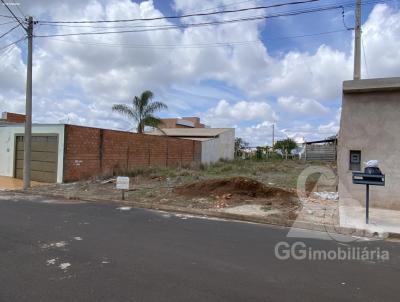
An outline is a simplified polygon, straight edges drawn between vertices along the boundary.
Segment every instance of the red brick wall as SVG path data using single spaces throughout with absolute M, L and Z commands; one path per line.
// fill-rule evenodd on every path
M 65 182 L 83 179 L 87 179 L 93 176 L 101 174 L 100 165 L 100 129 L 83 127 L 78 126 L 66 125 L 65 130 L 64 157 L 64 180 Z
M 175 118 L 171 118 L 167 119 L 161 119 L 161 123 L 157 126 L 162 129 L 167 128 L 175 128 L 177 127 L 176 123 L 177 119 Z M 188 128 L 186 127 L 180 126 L 182 127 L 180 128 Z
M 167 118 L 165 119 L 161 119 L 162 123 L 158 127 L 162 129 L 167 128 L 192 128 L 187 126 L 177 124 L 178 119 L 176 118 Z M 194 128 L 204 128 L 205 126 L 204 124 L 200 123 L 200 118 L 196 117 L 183 117 L 182 119 L 192 122 L 194 126 Z
M 196 117 L 183 117 L 182 119 L 188 120 L 194 123 L 196 129 L 197 128 L 205 128 L 205 125 L 201 123 L 200 122 L 200 118 Z
M 5 114 L 5 121 L 11 123 L 25 123 L 26 116 L 23 114 L 19 114 L 7 112 Z
M 186 166 L 195 163 L 200 163 L 201 157 L 201 143 L 196 141 L 149 135 L 131 133 L 126 132 L 67 125 L 66 124 L 65 133 L 64 178 L 64 182 L 80 180 L 100 175 L 109 175 L 139 167 L 156 166 Z

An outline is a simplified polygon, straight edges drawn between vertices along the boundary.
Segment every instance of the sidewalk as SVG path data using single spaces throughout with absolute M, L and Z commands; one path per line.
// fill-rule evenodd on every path
M 0 176 L 0 190 L 21 190 L 23 187 L 23 183 L 22 179 L 18 179 L 10 177 Z M 44 185 L 47 183 L 43 183 L 32 181 L 31 184 L 33 186 L 37 186 Z
M 400 234 L 400 211 L 376 208 L 370 208 L 369 215 L 369 224 L 365 224 L 365 208 L 358 205 L 339 205 L 339 210 L 340 226 L 343 227 L 353 228 L 366 230 L 372 233 L 393 233 Z

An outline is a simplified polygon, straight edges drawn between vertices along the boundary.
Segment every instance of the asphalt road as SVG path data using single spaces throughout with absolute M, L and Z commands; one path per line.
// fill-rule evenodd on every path
M 358 241 L 350 244 L 318 239 L 287 238 L 288 229 L 254 224 L 205 219 L 138 209 L 120 210 L 114 205 L 86 203 L 78 204 L 58 203 L 44 198 L 24 196 L 15 197 L 0 193 L 0 301 L 231 301 L 364 301 L 400 301 L 400 243 L 377 241 Z M 364 247 L 385 250 L 390 253 L 390 261 L 334 260 L 278 260 L 274 252 L 276 244 L 283 241 L 290 243 L 301 241 L 314 250 L 336 250 L 340 247 Z

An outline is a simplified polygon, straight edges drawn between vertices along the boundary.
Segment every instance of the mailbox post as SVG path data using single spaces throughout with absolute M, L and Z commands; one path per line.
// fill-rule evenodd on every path
M 353 172 L 352 181 L 353 179 L 353 184 L 359 184 L 366 185 L 366 224 L 370 223 L 369 222 L 369 194 L 370 190 L 369 186 L 371 185 L 378 186 L 385 186 L 385 175 L 383 174 L 372 174 L 360 172 Z

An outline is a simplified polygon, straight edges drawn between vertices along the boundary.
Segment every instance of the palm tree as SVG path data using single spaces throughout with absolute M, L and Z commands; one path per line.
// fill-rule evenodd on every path
M 143 133 L 145 126 L 157 127 L 162 122 L 158 117 L 154 116 L 155 112 L 165 109 L 167 109 L 167 105 L 161 102 L 152 101 L 153 97 L 153 93 L 150 91 L 144 91 L 140 97 L 135 96 L 132 102 L 134 106 L 130 106 L 123 104 L 115 104 L 112 106 L 112 110 L 133 119 L 137 122 L 137 133 Z

